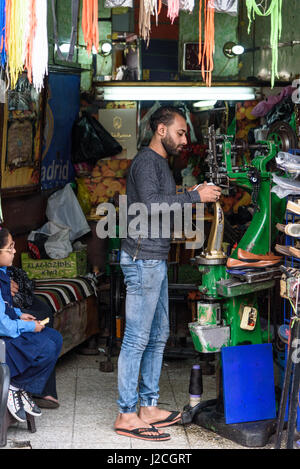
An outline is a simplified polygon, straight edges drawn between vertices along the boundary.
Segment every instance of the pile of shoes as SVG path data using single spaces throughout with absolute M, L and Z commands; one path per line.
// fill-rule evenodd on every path
M 255 254 L 238 248 L 238 259 L 228 258 L 227 263 L 227 273 L 242 273 L 252 271 L 258 271 L 277 266 L 282 262 L 282 256 L 277 256 L 272 253 L 264 254 Z

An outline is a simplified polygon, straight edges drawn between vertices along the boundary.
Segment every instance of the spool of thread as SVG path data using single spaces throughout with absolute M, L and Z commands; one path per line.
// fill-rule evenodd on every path
M 202 372 L 200 365 L 193 365 L 192 370 L 191 368 L 190 383 L 189 387 L 190 403 L 190 407 L 193 407 L 199 403 L 201 399 L 201 397 L 203 393 Z

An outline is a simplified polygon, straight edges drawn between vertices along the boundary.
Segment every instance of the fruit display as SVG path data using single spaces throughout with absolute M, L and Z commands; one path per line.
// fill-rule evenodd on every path
M 252 111 L 259 101 L 254 100 L 251 101 L 238 102 L 236 105 L 236 113 L 237 129 L 236 138 L 241 139 L 247 141 L 248 133 L 251 128 L 259 127 L 259 119 L 252 114 Z
M 125 195 L 126 191 L 126 178 L 127 172 L 132 160 L 120 159 L 121 160 L 114 159 L 109 160 L 99 160 L 94 167 L 90 175 L 86 177 L 81 178 L 89 193 L 90 197 L 91 206 L 94 207 L 101 203 L 107 202 L 118 193 L 121 195 Z

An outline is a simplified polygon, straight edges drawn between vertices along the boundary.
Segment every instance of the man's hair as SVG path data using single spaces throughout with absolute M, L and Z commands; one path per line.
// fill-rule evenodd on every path
M 151 115 L 150 120 L 150 127 L 154 134 L 155 133 L 159 124 L 163 123 L 164 125 L 168 126 L 172 124 L 174 119 L 174 115 L 177 114 L 186 119 L 185 114 L 179 108 L 172 106 L 163 106 L 158 109 Z

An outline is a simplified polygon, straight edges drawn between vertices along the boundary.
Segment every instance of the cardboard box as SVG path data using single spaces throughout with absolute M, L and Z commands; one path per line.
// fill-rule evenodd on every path
M 68 257 L 61 259 L 32 259 L 28 253 L 21 253 L 21 257 L 22 269 L 25 270 L 30 279 L 65 278 L 73 278 L 86 275 L 87 269 L 87 250 L 73 251 Z

